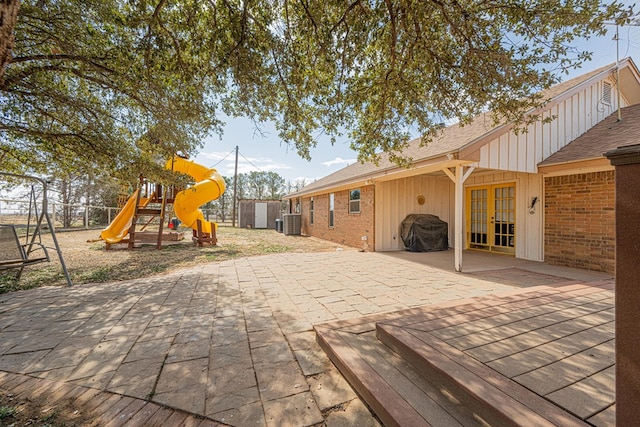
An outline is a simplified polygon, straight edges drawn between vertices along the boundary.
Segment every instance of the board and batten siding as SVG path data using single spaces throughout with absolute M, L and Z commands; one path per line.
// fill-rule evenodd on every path
M 453 247 L 454 235 L 454 183 L 446 176 L 421 175 L 390 181 L 376 183 L 375 196 L 376 200 L 375 227 L 375 251 L 384 251 L 405 250 L 401 239 L 400 232 L 401 223 L 408 214 L 429 214 L 436 215 L 442 220 L 448 223 L 449 246 Z M 422 205 L 418 204 L 418 196 L 424 196 L 426 202 Z
M 544 261 L 544 238 L 543 234 L 544 220 L 544 181 L 542 175 L 534 174 L 510 172 L 481 172 L 472 174 L 465 183 L 465 188 L 471 187 L 492 185 L 515 182 L 516 196 L 516 241 L 515 254 L 516 258 L 538 261 Z M 529 207 L 534 197 L 538 199 L 531 214 Z M 466 232 L 465 234 L 465 248 L 466 246 Z
M 554 118 L 550 123 L 543 123 L 539 120 L 528 126 L 526 131 L 516 132 L 512 130 L 483 145 L 480 149 L 480 159 L 474 166 L 482 168 L 520 172 L 537 173 L 537 165 L 542 161 L 571 142 L 617 110 L 617 98 L 614 94 L 616 90 L 615 82 L 610 78 L 602 80 L 597 81 L 585 89 L 577 92 L 564 100 L 550 105 L 543 113 L 542 118 Z M 612 85 L 611 90 L 612 95 L 610 104 L 604 103 L 602 99 L 604 80 Z M 622 97 L 621 101 L 622 107 L 626 106 L 627 102 Z
M 454 213 L 455 207 L 454 200 L 455 186 L 448 177 L 431 175 L 421 175 L 376 184 L 376 220 L 375 251 L 405 250 L 400 235 L 401 222 L 408 214 L 417 213 L 433 214 L 448 223 L 449 246 L 454 247 Z M 509 172 L 480 172 L 471 174 L 465 184 L 465 188 L 514 182 L 516 186 L 516 257 L 536 261 L 544 261 L 543 247 L 544 241 L 543 235 L 544 203 L 543 177 L 537 174 Z M 528 211 L 533 197 L 537 197 L 537 202 L 532 214 Z M 424 206 L 417 203 L 420 195 L 425 197 Z

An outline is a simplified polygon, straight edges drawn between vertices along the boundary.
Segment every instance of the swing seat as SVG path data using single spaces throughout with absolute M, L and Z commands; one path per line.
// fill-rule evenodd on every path
M 0 224 L 0 271 L 14 268 L 18 268 L 22 269 L 26 266 L 43 262 L 49 262 L 50 260 L 47 250 L 42 244 L 34 242 L 31 244 L 21 244 L 14 225 Z M 36 251 L 43 254 L 39 256 L 33 256 Z M 27 249 L 31 247 L 30 251 Z

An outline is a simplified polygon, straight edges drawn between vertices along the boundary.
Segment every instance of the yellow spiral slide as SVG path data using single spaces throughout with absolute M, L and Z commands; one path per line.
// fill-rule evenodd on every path
M 202 232 L 207 233 L 211 233 L 211 223 L 205 220 L 204 216 L 199 207 L 211 201 L 218 199 L 224 192 L 226 188 L 224 178 L 218 173 L 216 169 L 206 167 L 189 160 L 175 156 L 174 160 L 169 160 L 166 165 L 166 169 L 172 169 L 190 176 L 196 181 L 195 185 L 181 191 L 175 196 L 174 203 L 174 211 L 176 215 L 185 226 L 193 229 L 197 229 L 197 220 L 202 221 Z
M 225 180 L 215 169 L 206 167 L 186 159 L 176 157 L 166 163 L 165 168 L 189 175 L 195 180 L 196 184 L 178 193 L 174 200 L 174 211 L 176 215 L 185 226 L 197 230 L 197 220 L 202 221 L 202 232 L 211 233 L 211 223 L 205 220 L 204 216 L 199 207 L 211 201 L 218 199 L 225 191 Z M 102 231 L 100 237 L 106 242 L 111 244 L 118 243 L 127 236 L 135 213 L 135 205 L 138 189 L 129 198 L 123 208 L 114 219 L 109 226 Z M 140 198 L 140 207 L 146 206 L 150 199 L 146 198 Z

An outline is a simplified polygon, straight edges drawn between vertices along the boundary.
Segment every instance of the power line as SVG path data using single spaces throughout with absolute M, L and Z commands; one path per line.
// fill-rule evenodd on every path
M 231 154 L 235 153 L 243 158 L 244 160 L 256 169 L 261 172 L 266 172 L 252 162 L 246 157 L 241 153 L 238 152 L 236 153 L 237 149 L 237 147 L 232 150 L 223 158 L 209 168 L 214 168 L 227 159 Z
M 231 154 L 235 152 L 235 148 L 229 152 L 226 156 L 216 163 L 209 168 L 214 168 L 229 157 Z
M 239 155 L 246 161 L 255 168 L 259 171 L 262 172 L 266 172 L 254 164 L 249 160 L 241 153 Z

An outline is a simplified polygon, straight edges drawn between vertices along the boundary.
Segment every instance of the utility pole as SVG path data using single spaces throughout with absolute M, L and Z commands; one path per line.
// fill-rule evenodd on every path
M 235 163 L 234 178 L 233 201 L 232 225 L 235 229 L 236 223 L 236 211 L 237 201 L 236 197 L 237 191 L 237 181 L 238 159 L 238 146 L 236 146 L 235 153 Z
M 622 121 L 621 110 L 621 93 L 620 70 L 620 65 L 619 44 L 620 40 L 619 33 L 619 23 L 615 21 L 606 21 L 605 24 L 608 25 L 616 25 L 616 31 L 615 35 L 613 39 L 616 43 L 616 70 L 617 104 L 617 121 Z M 640 19 L 638 16 L 634 16 L 627 22 L 622 25 L 635 26 L 640 26 Z
M 617 121 L 622 121 L 621 110 L 621 104 L 620 106 L 621 98 L 621 93 L 620 72 L 620 68 L 619 45 L 619 25 L 616 25 L 616 31 L 614 39 L 616 42 L 616 77 L 617 99 L 616 101 L 617 105 Z

